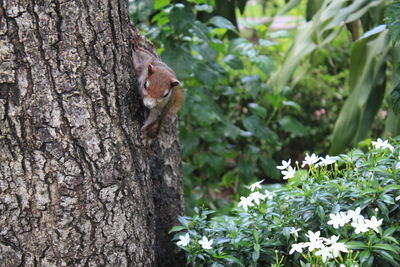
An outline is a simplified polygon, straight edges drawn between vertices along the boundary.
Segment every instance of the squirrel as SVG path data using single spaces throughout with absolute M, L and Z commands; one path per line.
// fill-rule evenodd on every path
M 141 133 L 145 139 L 147 145 L 148 138 L 153 139 L 158 135 L 162 122 L 167 115 L 177 113 L 183 100 L 183 96 L 179 87 L 180 83 L 177 79 L 173 70 L 166 64 L 159 59 L 156 55 L 137 45 L 133 51 L 133 61 L 135 70 L 137 74 L 137 79 L 139 87 L 139 91 L 144 105 L 148 110 L 145 122 L 141 129 Z

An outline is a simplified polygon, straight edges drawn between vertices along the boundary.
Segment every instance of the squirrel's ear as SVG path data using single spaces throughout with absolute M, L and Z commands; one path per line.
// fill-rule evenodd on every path
M 171 88 L 176 87 L 174 86 L 179 86 L 180 84 L 180 82 L 178 80 L 174 79 L 172 79 L 171 82 Z
M 151 64 L 149 64 L 148 69 L 148 71 L 150 74 L 154 72 L 153 67 L 153 65 Z

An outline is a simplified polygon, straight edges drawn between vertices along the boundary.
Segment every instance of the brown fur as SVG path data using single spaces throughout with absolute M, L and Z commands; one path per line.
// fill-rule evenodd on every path
M 170 114 L 174 114 L 178 112 L 183 102 L 183 97 L 181 89 L 178 87 L 176 87 L 175 90 L 176 97 L 175 95 L 175 101 L 172 107 L 169 111 Z
M 182 103 L 183 99 L 182 93 L 179 87 L 179 83 L 173 70 L 167 65 L 148 51 L 138 46 L 136 51 L 134 51 L 133 59 L 136 70 L 138 74 L 138 81 L 140 85 L 141 94 L 144 102 L 147 100 L 152 101 L 156 100 L 156 106 L 149 109 L 149 112 L 145 122 L 141 130 L 146 140 L 149 138 L 155 138 L 158 134 L 162 122 L 167 115 L 177 113 Z M 170 90 L 173 91 L 164 99 L 164 94 Z M 147 81 L 149 86 L 145 89 L 145 85 Z

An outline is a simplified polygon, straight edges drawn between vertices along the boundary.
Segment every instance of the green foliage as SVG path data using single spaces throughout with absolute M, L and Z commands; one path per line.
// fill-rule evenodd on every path
M 390 101 L 391 105 L 392 106 L 394 111 L 396 115 L 400 115 L 400 85 L 397 86 L 397 87 L 392 90 L 389 101 Z
M 368 133 L 374 118 L 382 102 L 384 96 L 386 63 L 388 54 L 391 48 L 388 41 L 387 31 L 383 31 L 357 41 L 353 46 L 351 52 L 350 74 L 349 85 L 352 91 L 350 96 L 345 102 L 335 126 L 333 134 L 332 148 L 330 153 L 335 154 L 339 153 L 347 148 L 349 144 L 354 144 L 368 137 Z
M 344 5 L 348 2 L 344 0 L 325 0 L 317 13 L 313 16 L 311 21 L 305 23 L 299 27 L 292 46 L 288 52 L 284 62 L 271 78 L 270 83 L 277 91 L 281 91 L 289 82 L 298 65 L 310 54 L 319 48 L 324 47 L 332 42 L 338 35 L 346 23 L 351 22 L 359 18 L 372 8 L 382 4 L 385 0 L 376 0 L 372 1 L 366 0 L 360 0 L 354 1 L 348 5 Z
M 371 1 L 363 0 L 358 0 L 350 2 L 342 0 L 327 0 L 316 3 L 310 0 L 308 2 L 307 15 L 311 20 L 300 27 L 282 66 L 274 73 L 269 82 L 274 89 L 279 91 L 288 85 L 293 86 L 302 74 L 297 73 L 298 66 L 320 49 L 328 47 L 346 25 L 351 31 L 353 39 L 358 38 L 358 32 L 362 30 L 366 32 L 360 40 L 356 41 L 351 50 L 350 74 L 349 85 L 351 92 L 342 109 L 335 125 L 330 153 L 336 154 L 345 151 L 348 147 L 356 144 L 369 136 L 376 114 L 385 102 L 385 90 L 387 86 L 390 88 L 397 84 L 396 79 L 388 80 L 388 69 L 398 73 L 397 62 L 398 46 L 391 46 L 388 42 L 388 33 L 384 26 L 376 26 L 382 23 L 382 11 L 390 1 L 378 0 Z M 392 114 L 396 106 L 396 90 L 393 91 L 391 99 L 393 110 L 389 110 L 388 122 L 385 133 L 393 136 L 399 134 L 399 123 Z M 386 19 L 392 36 L 396 36 L 396 22 L 398 18 L 398 4 L 392 4 L 386 11 Z M 293 0 L 282 10 L 286 11 L 297 5 L 299 1 Z M 362 29 L 358 22 L 361 21 Z M 392 64 L 387 64 L 390 59 Z
M 385 17 L 384 21 L 387 25 L 392 41 L 396 41 L 400 40 L 400 1 L 395 1 L 397 2 L 393 3 L 389 6 L 387 8 L 385 12 Z
M 186 233 L 186 242 L 178 242 L 179 246 L 186 252 L 188 263 L 194 263 L 198 266 L 279 266 L 306 266 L 307 262 L 314 266 L 337 266 L 341 264 L 348 266 L 397 266 L 400 261 L 400 211 L 398 203 L 400 199 L 400 137 L 395 140 L 366 142 L 367 147 L 373 144 L 367 152 L 357 149 L 334 158 L 328 157 L 314 161 L 309 156 L 303 163 L 309 164 L 308 169 L 302 169 L 297 166 L 287 185 L 261 186 L 261 181 L 249 187 L 252 193 L 241 197 L 237 207 L 231 209 L 228 216 L 216 214 L 209 216 L 212 212 L 195 209 L 195 216 L 179 218 L 181 225 L 173 228 L 170 232 L 176 232 L 174 239 L 182 241 Z M 328 255 L 325 259 L 320 254 L 324 247 L 328 249 Z M 208 247 L 199 241 L 207 237 Z M 290 162 L 280 169 L 290 170 Z M 303 253 L 295 252 L 296 245 Z M 339 249 L 335 256 L 334 248 Z
M 173 68 L 184 85 L 185 100 L 180 113 L 180 137 L 182 145 L 183 168 L 185 180 L 186 205 L 191 213 L 191 206 L 202 204 L 209 206 L 217 205 L 224 206 L 230 201 L 232 193 L 236 193 L 240 183 L 253 181 L 255 176 L 261 176 L 270 180 L 279 179 L 279 173 L 276 168 L 276 159 L 282 157 L 282 146 L 297 138 L 309 136 L 310 131 L 306 124 L 308 120 L 301 114 L 302 108 L 292 98 L 291 90 L 286 90 L 276 93 L 265 83 L 275 67 L 275 61 L 267 54 L 273 54 L 284 38 L 278 35 L 261 39 L 255 44 L 244 38 L 237 38 L 229 40 L 223 38 L 227 31 L 238 31 L 231 22 L 223 17 L 215 16 L 203 23 L 197 19 L 198 12 L 210 11 L 214 8 L 210 2 L 201 0 L 188 3 L 161 3 L 155 1 L 153 7 L 161 7 L 152 11 L 151 24 L 143 23 L 138 25 L 157 46 L 164 61 Z M 245 177 L 242 181 L 237 177 Z
M 252 182 L 257 177 L 264 177 L 270 182 L 280 179 L 275 163 L 291 154 L 295 158 L 301 158 L 305 151 L 326 152 L 332 141 L 331 153 L 339 153 L 368 136 L 376 114 L 381 107 L 388 108 L 385 136 L 393 136 L 400 132 L 400 118 L 394 114 L 398 107 L 398 95 L 396 70 L 400 49 L 389 45 L 387 30 L 381 27 L 374 28 L 351 46 L 348 33 L 343 30 L 345 23 L 352 23 L 360 19 L 363 25 L 375 26 L 381 23 L 381 12 L 387 1 L 381 0 L 358 0 L 350 2 L 342 0 L 309 1 L 268 1 L 267 5 L 288 2 L 282 13 L 300 5 L 302 9 L 306 7 L 307 17 L 313 19 L 298 28 L 294 43 L 285 57 L 284 53 L 293 33 L 289 31 L 268 32 L 268 25 L 248 25 L 258 38 L 255 42 L 240 38 L 226 40 L 226 32 L 237 32 L 235 26 L 226 18 L 211 15 L 215 7 L 214 1 L 204 0 L 179 1 L 161 0 L 148 1 L 132 0 L 132 18 L 156 45 L 164 61 L 174 69 L 183 83 L 185 101 L 180 113 L 180 127 L 187 212 L 195 205 L 229 208 L 232 198 L 241 191 L 239 184 Z M 211 19 L 199 21 L 199 13 L 208 13 Z M 391 95 L 391 99 L 384 99 L 385 93 Z M 283 66 L 278 65 L 284 56 Z

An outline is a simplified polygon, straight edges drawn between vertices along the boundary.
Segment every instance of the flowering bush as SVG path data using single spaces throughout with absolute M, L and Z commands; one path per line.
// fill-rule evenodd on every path
M 194 217 L 179 217 L 180 226 L 175 226 L 170 232 L 176 232 L 174 239 L 181 248 L 186 251 L 187 261 L 198 266 L 311 266 L 399 266 L 400 260 L 400 215 L 398 203 L 400 199 L 400 139 L 385 141 L 379 139 L 370 143 L 370 151 L 364 152 L 360 149 L 335 157 L 319 157 L 315 154 L 307 155 L 301 165 L 296 161 L 292 167 L 291 160 L 285 161 L 278 167 L 288 184 L 263 186 L 261 180 L 249 186 L 249 194 L 241 197 L 229 216 L 219 215 L 209 216 L 214 212 L 195 209 Z

